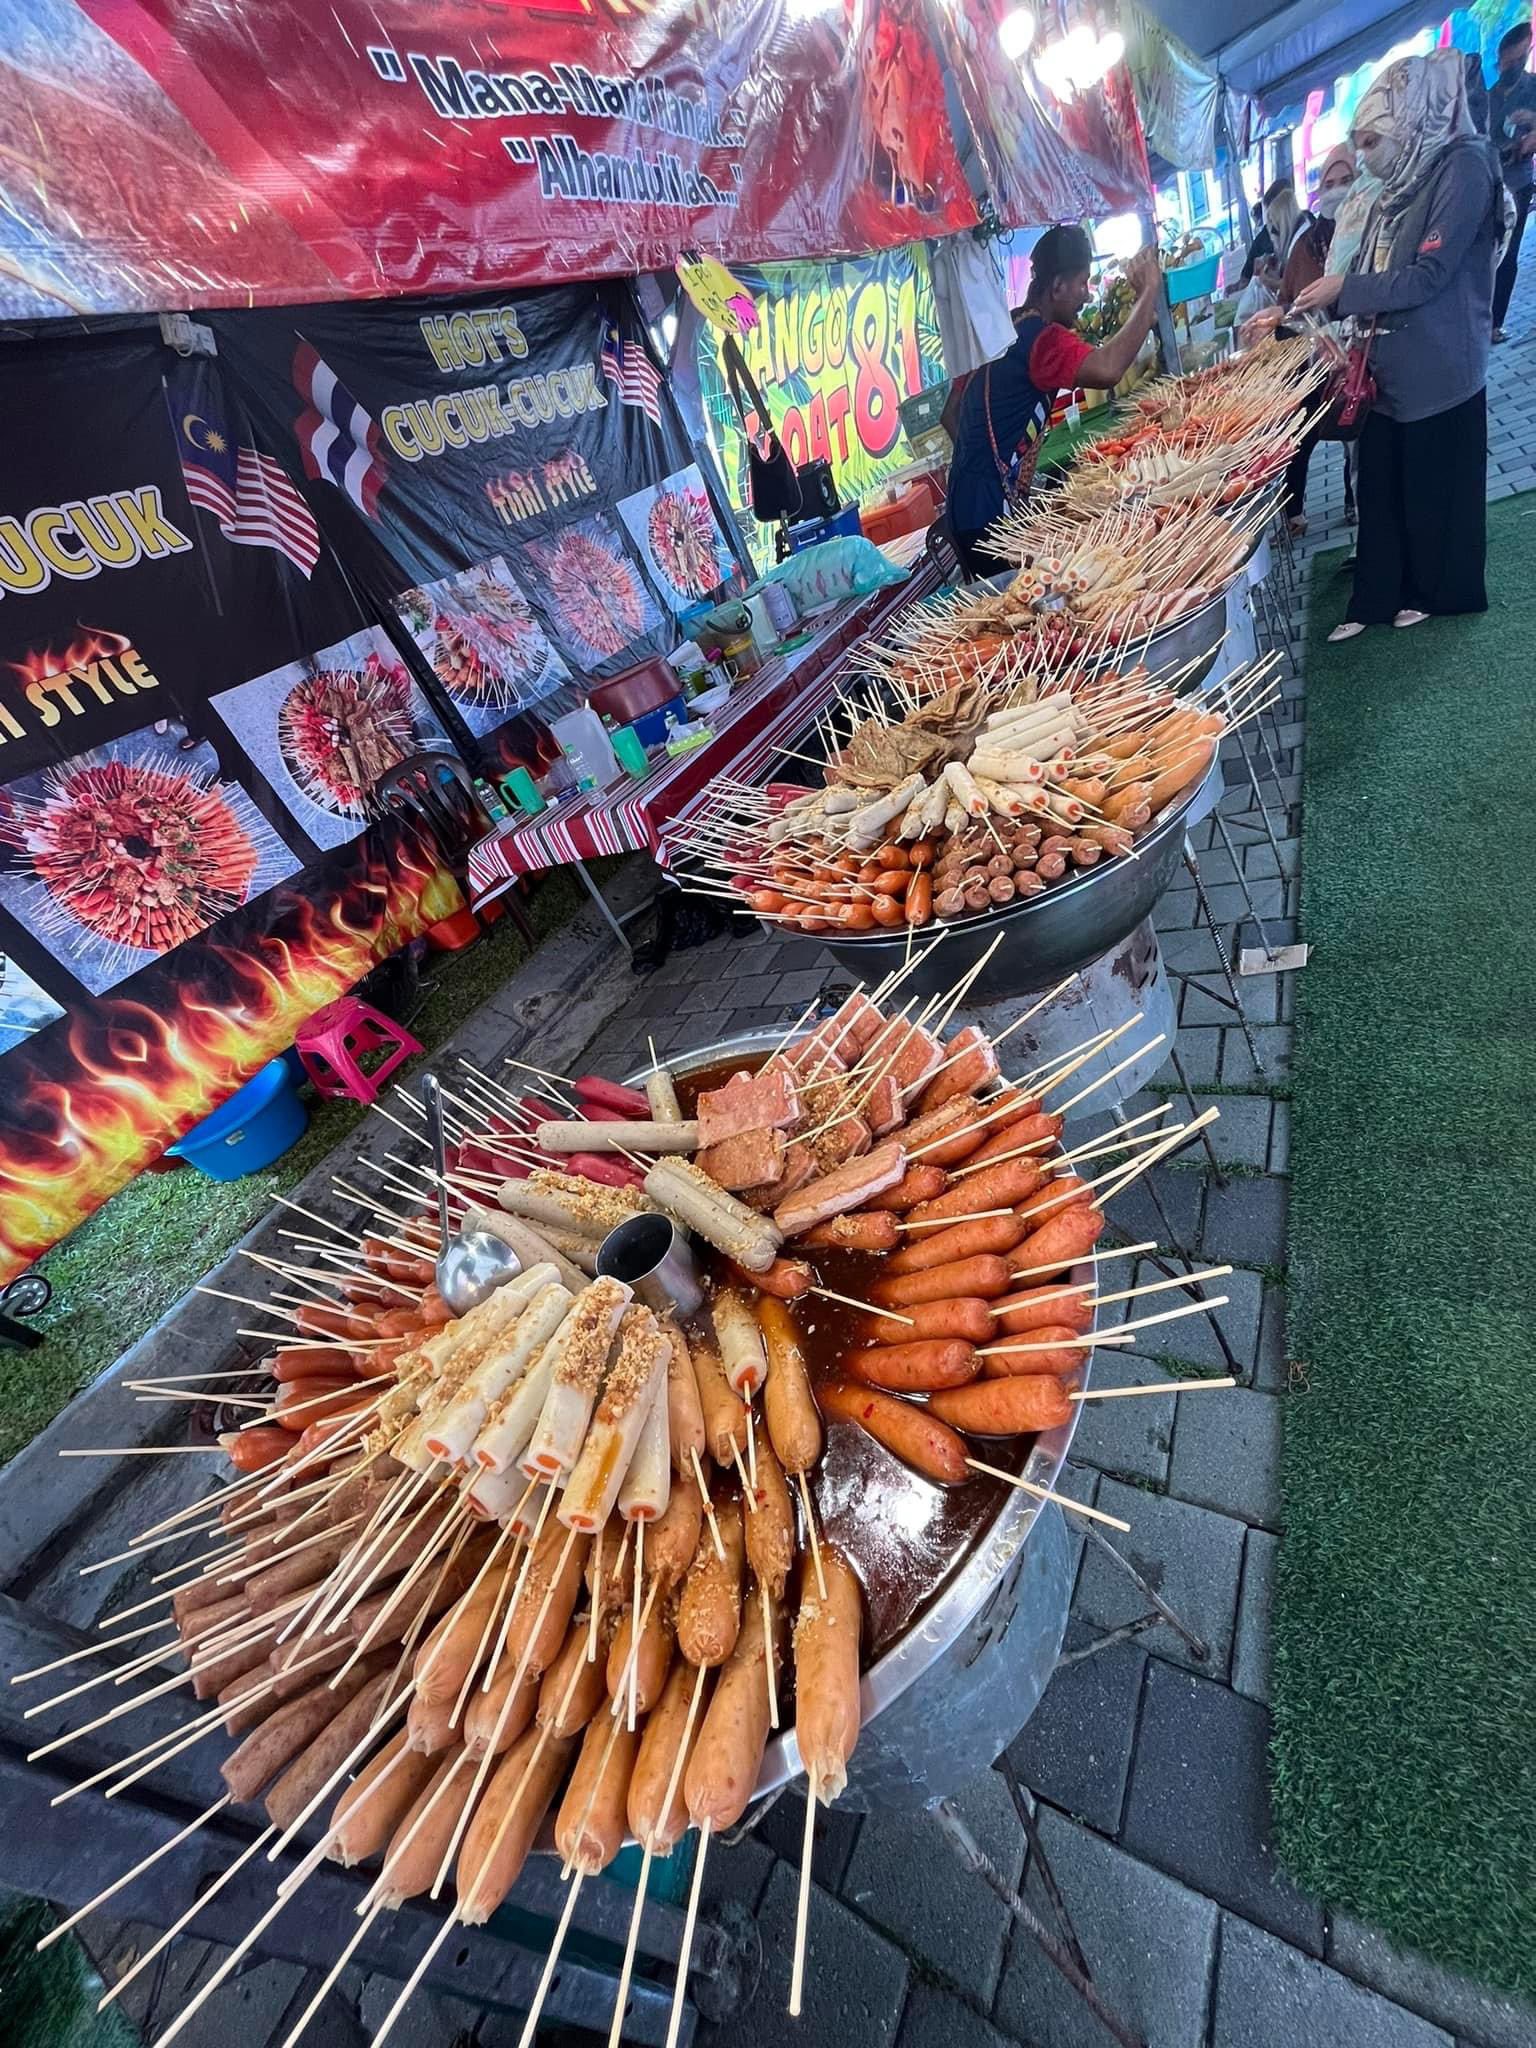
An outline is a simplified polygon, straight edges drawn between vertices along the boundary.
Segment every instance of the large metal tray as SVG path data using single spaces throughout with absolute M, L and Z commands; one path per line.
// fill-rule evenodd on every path
M 822 941 L 838 963 L 869 986 L 904 965 L 911 949 L 928 948 L 903 981 L 904 993 L 926 997 L 947 988 L 985 955 L 1001 932 L 1005 939 L 971 987 L 969 1001 L 982 1002 L 1047 988 L 1109 952 L 1144 921 L 1170 885 L 1181 862 L 1188 814 L 1203 784 L 1172 804 L 1139 838 L 1132 854 L 1110 859 L 1027 900 L 923 929 L 911 943 L 905 929 L 825 936 Z
M 895 1645 L 867 1670 L 861 1685 L 862 1730 L 841 1804 L 855 1810 L 911 1808 L 956 1790 L 989 1765 L 1030 1717 L 1055 1666 L 1071 1602 L 1072 1553 L 1059 1508 L 1013 1490 L 932 1601 Z M 1043 1487 L 1056 1486 L 1078 1421 L 1073 1420 L 1036 1438 L 1022 1466 L 990 1449 L 985 1456 Z M 767 1029 L 716 1042 L 670 1062 L 673 1073 L 686 1075 L 736 1054 L 764 1053 L 781 1043 L 782 1034 Z M 753 1799 L 777 1792 L 803 1772 L 792 1728 L 770 1741 Z M 1086 1285 L 1094 1269 L 1085 1262 L 1070 1277 Z M 1093 1353 L 1085 1353 L 1083 1385 L 1088 1385 Z M 629 1077 L 638 1087 L 648 1069 Z

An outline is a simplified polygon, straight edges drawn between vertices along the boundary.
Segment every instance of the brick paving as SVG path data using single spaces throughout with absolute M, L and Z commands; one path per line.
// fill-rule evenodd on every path
M 1186 1249 L 1234 1268 L 1222 1325 L 1239 1359 L 1243 1388 L 1221 1398 L 1104 1404 L 1084 1415 L 1074 1443 L 1075 1491 L 1133 1523 L 1124 1548 L 1210 1650 L 1199 1660 L 1166 1624 L 1150 1625 L 1138 1590 L 1096 1550 L 1080 1563 L 1064 1663 L 1009 1755 L 1037 1799 L 1043 1841 L 1097 1982 L 1110 2004 L 1160 2048 L 1536 2048 L 1536 2014 L 1411 1955 L 1297 1890 L 1271 1848 L 1267 1780 L 1270 1598 L 1280 1529 L 1279 1447 L 1289 1383 L 1284 1341 L 1291 978 L 1246 977 L 1242 989 L 1262 1070 L 1220 1001 L 1218 959 L 1185 875 L 1155 916 L 1168 969 L 1181 976 L 1178 1049 L 1198 1106 L 1217 1103 L 1218 1181 L 1202 1159 L 1160 1172 L 1159 1191 Z M 842 1819 L 820 1839 L 809 1943 L 809 1981 L 834 2001 L 804 2038 L 848 2048 L 974 2043 L 980 2048 L 1100 2048 L 1110 2039 L 985 1885 L 963 1872 L 926 1815 Z M 1276 944 L 1300 938 L 1298 864 L 1305 707 L 1300 634 L 1313 557 L 1346 539 L 1340 451 L 1326 449 L 1312 465 L 1308 536 L 1275 574 L 1284 697 L 1268 733 L 1280 794 L 1263 751 L 1251 748 L 1273 811 L 1278 859 L 1255 808 L 1244 762 L 1230 744 L 1223 818 L 1254 901 Z M 792 1019 L 836 968 L 813 940 L 724 936 L 676 957 L 592 1043 L 592 1063 L 644 1061 L 648 1031 L 662 1051 Z M 799 1852 L 799 1800 L 791 1795 L 738 1847 L 712 1850 L 707 1896 L 759 1902 L 769 1955 L 789 1926 L 786 1909 Z M 1522 383 L 1536 339 L 1492 352 L 1489 498 L 1536 486 L 1536 384 Z M 1003 1873 L 1038 1910 L 1042 1897 L 1000 1779 L 985 1773 L 955 1803 Z M 1199 1319 L 1175 1324 L 1157 1358 L 1100 1353 L 1094 1374 L 1104 1385 L 1223 1366 Z M 1203 881 L 1228 951 L 1258 942 L 1235 866 L 1212 821 L 1195 834 Z M 782 1958 L 774 1956 L 745 2015 L 701 2032 L 701 2040 L 786 2039 Z M 1167 1240 L 1151 1201 L 1134 1189 L 1114 1210 L 1121 1231 Z M 1523 289 L 1510 325 L 1519 334 L 1536 311 L 1536 289 Z M 1171 1066 L 1152 1085 L 1176 1091 Z

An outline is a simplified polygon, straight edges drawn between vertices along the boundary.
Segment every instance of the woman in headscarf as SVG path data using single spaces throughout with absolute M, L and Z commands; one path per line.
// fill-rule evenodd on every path
M 1351 132 L 1361 167 L 1381 184 L 1347 274 L 1329 270 L 1297 297 L 1298 311 L 1335 309 L 1374 332 L 1370 358 L 1378 395 L 1359 438 L 1359 526 L 1353 596 L 1347 618 L 1329 637 L 1347 640 L 1373 624 L 1417 625 L 1429 616 L 1485 611 L 1486 382 L 1493 266 L 1501 216 L 1497 181 L 1467 108 L 1462 55 L 1449 49 L 1395 61 L 1379 73 L 1360 101 Z

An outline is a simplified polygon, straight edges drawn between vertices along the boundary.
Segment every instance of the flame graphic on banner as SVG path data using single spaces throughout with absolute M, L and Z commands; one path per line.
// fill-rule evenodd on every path
M 50 650 L 33 651 L 21 659 L 6 664 L 25 683 L 40 682 L 104 658 L 119 655 L 130 647 L 130 642 L 123 634 L 82 626 L 79 634 L 61 653 Z
M 284 887 L 224 924 L 225 938 L 193 940 L 139 976 L 137 996 L 105 998 L 66 1017 L 17 1048 L 5 1061 L 6 1105 L 0 1117 L 0 1281 L 9 1279 L 69 1232 L 274 1055 L 290 1046 L 305 1018 L 351 989 L 371 967 L 463 903 L 458 887 L 430 845 L 401 826 L 374 827 L 325 869 L 305 876 L 306 896 Z

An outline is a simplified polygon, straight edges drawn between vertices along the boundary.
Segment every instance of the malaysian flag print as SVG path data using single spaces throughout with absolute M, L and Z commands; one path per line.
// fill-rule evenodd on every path
M 300 491 L 276 459 L 260 452 L 246 434 L 237 436 L 230 426 L 210 379 L 198 377 L 189 364 L 165 384 L 186 491 L 192 503 L 212 516 L 224 537 L 234 544 L 267 547 L 280 553 L 308 580 L 322 551 L 317 524 Z
M 306 475 L 336 485 L 369 519 L 375 518 L 378 495 L 386 476 L 378 427 L 310 343 L 301 339 L 293 359 L 292 380 L 307 407 L 295 425 Z
M 605 379 L 614 386 L 621 403 L 643 409 L 655 425 L 661 426 L 659 394 L 663 378 L 640 342 L 622 337 L 615 320 L 606 320 L 600 355 L 601 368 Z

